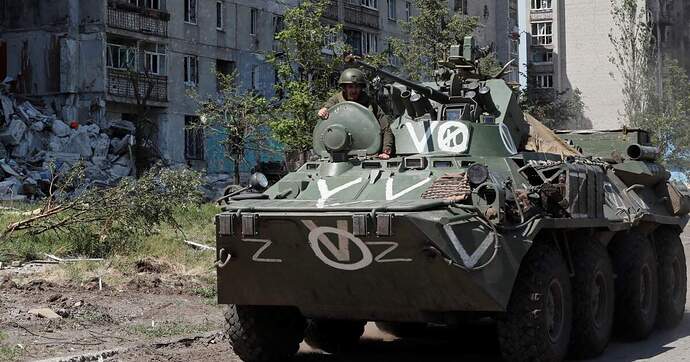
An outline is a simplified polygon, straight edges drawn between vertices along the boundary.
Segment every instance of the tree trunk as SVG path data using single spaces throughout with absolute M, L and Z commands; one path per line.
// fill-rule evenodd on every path
M 234 163 L 234 183 L 237 185 L 241 184 L 240 183 L 240 164 L 239 160 L 235 160 Z

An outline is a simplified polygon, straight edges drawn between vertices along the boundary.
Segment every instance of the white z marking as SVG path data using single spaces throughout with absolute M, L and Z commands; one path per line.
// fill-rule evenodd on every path
M 326 180 L 322 179 L 318 180 L 317 183 L 320 195 L 320 199 L 317 202 L 317 207 L 324 207 L 326 200 L 339 192 L 362 182 L 362 178 L 361 177 L 349 182 L 344 184 L 337 187 L 332 190 L 329 190 Z
M 394 258 L 384 259 L 384 257 L 396 249 L 400 245 L 396 242 L 380 241 L 382 242 L 365 242 L 365 244 L 370 245 L 385 245 L 389 246 L 389 247 L 376 256 L 374 260 L 381 263 L 390 262 L 410 262 L 413 260 L 410 258 Z
M 401 191 L 397 193 L 393 193 L 393 178 L 388 178 L 386 182 L 386 200 L 394 200 L 404 195 L 417 188 L 430 181 L 432 178 L 427 178 Z
M 260 262 L 278 263 L 282 262 L 282 259 L 268 258 L 264 258 L 260 257 L 265 250 L 271 246 L 272 241 L 267 239 L 241 239 L 244 241 L 248 242 L 263 243 L 263 245 L 253 254 L 252 259 L 253 261 Z

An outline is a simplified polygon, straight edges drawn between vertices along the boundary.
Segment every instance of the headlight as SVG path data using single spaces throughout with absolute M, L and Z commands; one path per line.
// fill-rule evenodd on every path
M 249 180 L 249 184 L 251 187 L 253 189 L 261 192 L 265 190 L 268 186 L 268 180 L 266 176 L 262 173 L 261 172 L 257 172 L 253 174 L 252 174 Z
M 467 170 L 467 175 L 469 182 L 473 185 L 479 185 L 483 183 L 488 179 L 489 173 L 488 169 L 486 166 L 479 164 L 472 164 Z

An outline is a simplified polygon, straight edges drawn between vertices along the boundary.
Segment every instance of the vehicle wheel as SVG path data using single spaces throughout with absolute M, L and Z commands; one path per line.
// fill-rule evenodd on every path
M 305 335 L 305 341 L 311 346 L 330 353 L 339 353 L 346 352 L 353 349 L 358 343 L 360 338 L 364 332 L 365 321 L 337 320 L 331 320 L 322 319 L 318 320 L 309 320 Z
M 610 252 L 616 277 L 615 283 L 616 297 L 614 320 L 616 331 L 623 337 L 635 340 L 646 339 L 652 331 L 656 320 L 658 299 L 657 268 L 656 257 L 651 242 L 645 237 L 638 233 L 631 232 L 619 234 L 610 246 Z
M 510 361 L 559 361 L 563 359 L 567 351 L 572 325 L 572 302 L 570 278 L 564 260 L 556 248 L 550 245 L 535 243 L 523 261 L 511 295 L 506 316 L 498 321 L 498 330 L 501 352 L 504 359 Z
M 306 325 L 305 319 L 295 307 L 251 306 L 229 305 L 225 312 L 225 316 L 227 324 L 227 333 L 234 352 L 245 362 L 285 361 L 296 353 L 303 338 Z
M 590 358 L 600 355 L 605 349 L 610 339 L 613 324 L 614 312 L 615 288 L 612 265 L 606 248 L 598 242 L 583 242 L 578 244 L 571 243 L 574 272 L 572 280 L 573 300 L 573 324 L 569 350 L 569 354 L 575 358 Z
M 685 255 L 681 239 L 678 233 L 666 228 L 662 228 L 655 232 L 655 244 L 657 253 L 658 269 L 659 300 L 658 304 L 657 325 L 662 328 L 669 328 L 677 326 L 683 318 L 685 310 L 687 287 L 687 269 Z
M 426 323 L 408 322 L 375 322 L 378 329 L 384 332 L 400 338 L 410 337 L 420 335 L 426 327 L 428 325 Z

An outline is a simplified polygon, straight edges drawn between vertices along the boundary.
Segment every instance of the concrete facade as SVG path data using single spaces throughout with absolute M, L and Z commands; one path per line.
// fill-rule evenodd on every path
M 579 88 L 585 105 L 584 117 L 577 124 L 567 125 L 571 128 L 619 128 L 625 124 L 621 116 L 623 104 L 620 75 L 616 67 L 608 60 L 614 51 L 608 35 L 617 25 L 613 23 L 610 0 L 569 1 L 565 0 L 526 0 L 522 5 L 527 7 L 524 13 L 526 18 L 524 31 L 528 34 L 525 46 L 527 56 L 528 82 L 532 95 L 543 96 L 553 96 L 558 93 L 567 93 Z M 690 11 L 690 5 L 686 2 L 675 0 L 639 0 L 639 7 L 648 13 L 648 17 L 654 25 L 654 36 L 661 39 L 658 54 L 661 61 L 666 54 L 675 56 L 688 69 L 690 58 L 690 27 L 682 15 L 684 11 Z M 668 9 L 672 9 L 677 16 L 671 22 Z

